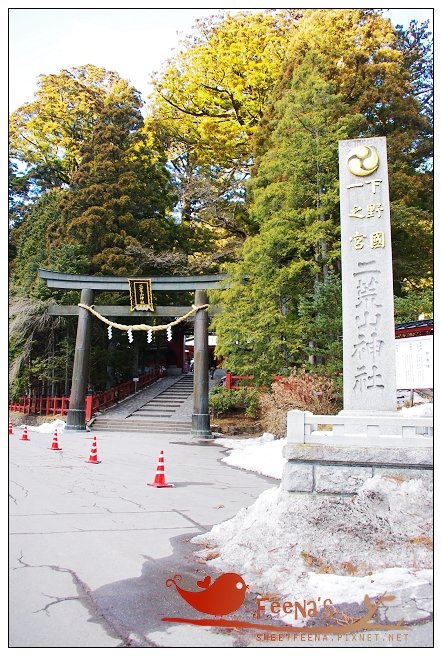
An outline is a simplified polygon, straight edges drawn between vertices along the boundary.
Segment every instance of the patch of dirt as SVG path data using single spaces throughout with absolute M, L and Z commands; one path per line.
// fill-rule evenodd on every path
M 221 417 L 213 418 L 211 425 L 212 431 L 231 436 L 237 435 L 241 436 L 258 437 L 262 435 L 264 431 L 261 423 L 259 420 L 250 418 L 242 414 Z

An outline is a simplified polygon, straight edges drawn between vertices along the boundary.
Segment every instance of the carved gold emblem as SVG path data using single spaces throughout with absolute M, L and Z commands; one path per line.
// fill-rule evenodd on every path
M 372 146 L 358 146 L 350 151 L 347 157 L 347 167 L 352 174 L 358 176 L 366 176 L 371 174 L 376 171 L 379 166 L 379 156 L 376 148 Z
M 129 285 L 131 307 L 131 311 L 136 310 L 154 311 L 152 293 L 151 279 L 140 280 L 142 279 L 128 279 Z

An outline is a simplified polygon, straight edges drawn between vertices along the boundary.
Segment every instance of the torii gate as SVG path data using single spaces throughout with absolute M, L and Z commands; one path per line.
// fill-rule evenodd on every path
M 80 306 L 65 306 L 51 305 L 49 312 L 53 315 L 78 315 L 78 320 L 70 402 L 65 430 L 86 430 L 85 411 L 85 400 L 88 379 L 92 317 L 88 310 Z M 208 369 L 208 308 L 195 310 L 194 331 L 194 395 L 192 421 L 192 437 L 211 438 L 210 418 L 208 407 L 208 392 L 209 388 Z M 89 307 L 93 305 L 95 291 L 128 291 L 128 278 L 113 276 L 97 276 L 70 274 L 42 269 L 38 269 L 39 278 L 45 279 L 49 288 L 81 290 L 80 304 Z M 153 291 L 195 291 L 195 308 L 208 305 L 207 289 L 219 288 L 220 283 L 226 276 L 221 274 L 194 276 L 150 277 Z M 121 306 L 97 306 L 93 309 L 103 316 L 148 317 L 157 316 L 182 316 L 192 309 L 188 307 L 170 306 L 155 307 L 154 312 L 136 311 L 132 314 L 129 307 Z

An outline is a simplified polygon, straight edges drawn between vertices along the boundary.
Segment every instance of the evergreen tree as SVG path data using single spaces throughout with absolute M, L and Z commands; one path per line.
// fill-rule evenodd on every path
M 15 231 L 15 236 L 17 247 L 17 255 L 11 269 L 11 296 L 24 295 L 45 300 L 51 298 L 62 298 L 63 293 L 55 290 L 49 290 L 44 282 L 37 277 L 37 268 L 47 268 L 68 273 L 86 273 L 88 268 L 88 262 L 81 245 L 63 243 L 55 245 L 51 237 L 54 225 L 58 225 L 60 218 L 60 204 L 65 192 L 55 189 L 45 193 L 32 205 L 28 209 L 22 223 Z
M 354 134 L 361 122 L 361 117 L 352 115 L 331 82 L 324 80 L 322 58 L 315 53 L 308 53 L 293 74 L 291 88 L 275 105 L 275 126 L 269 140 L 271 146 L 260 160 L 250 184 L 251 207 L 250 212 L 259 230 L 258 234 L 246 240 L 239 263 L 228 267 L 232 287 L 217 296 L 225 311 L 213 320 L 218 336 L 217 352 L 226 359 L 226 365 L 239 373 L 254 373 L 259 379 L 268 381 L 272 374 L 281 373 L 288 367 L 304 362 L 306 352 L 305 327 L 299 319 L 299 301 L 313 289 L 315 281 L 326 279 L 329 271 L 339 265 L 339 204 L 337 142 Z M 242 350 L 236 347 L 245 340 L 246 345 Z
M 283 95 L 297 66 L 302 62 L 306 52 L 316 50 L 323 57 L 325 78 L 333 81 L 352 113 L 363 114 L 365 121 L 356 137 L 386 136 L 388 152 L 392 232 L 394 289 L 397 296 L 403 293 L 405 279 L 415 286 L 431 277 L 433 194 L 432 158 L 433 150 L 432 125 L 432 73 L 431 44 L 426 26 L 413 23 L 408 31 L 394 26 L 377 11 L 369 9 L 341 9 L 319 10 L 306 10 L 293 35 L 288 65 L 279 86 L 279 93 Z M 261 149 L 266 152 L 266 131 L 261 137 Z M 425 257 L 416 257 L 416 253 L 425 253 Z
M 62 221 L 55 231 L 59 233 L 59 242 L 67 237 L 70 242 L 83 245 L 84 253 L 89 259 L 89 273 L 132 275 L 141 273 L 136 257 L 131 254 L 131 249 L 136 253 L 138 247 L 151 246 L 156 253 L 171 246 L 176 240 L 176 226 L 168 212 L 171 202 L 171 187 L 164 160 L 155 152 L 141 132 L 143 120 L 140 110 L 141 102 L 136 91 L 122 81 L 118 81 L 107 96 L 89 142 L 81 148 L 81 164 L 72 178 L 72 184 L 62 204 Z
M 433 317 L 433 292 L 431 287 L 414 290 L 409 289 L 403 297 L 395 297 L 395 319 L 396 323 L 400 323 L 416 321 L 423 315 L 425 319 L 429 319 Z
M 12 159 L 21 163 L 22 174 L 35 186 L 42 190 L 69 185 L 73 174 L 81 163 L 80 148 L 90 138 L 93 128 L 102 108 L 103 101 L 113 84 L 120 79 L 117 73 L 90 65 L 69 69 L 62 70 L 59 74 L 39 75 L 39 87 L 32 102 L 28 102 L 11 114 L 9 123 L 10 153 Z
M 329 272 L 325 280 L 315 282 L 313 292 L 300 299 L 299 308 L 299 324 L 303 331 L 304 341 L 309 346 L 304 350 L 310 361 L 305 364 L 305 368 L 319 373 L 333 376 L 338 384 L 339 390 L 342 371 L 342 304 L 341 277 L 334 272 Z

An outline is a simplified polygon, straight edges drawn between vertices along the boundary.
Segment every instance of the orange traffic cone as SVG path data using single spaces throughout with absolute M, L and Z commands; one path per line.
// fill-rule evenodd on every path
M 162 488 L 174 487 L 174 484 L 167 484 L 165 479 L 164 466 L 164 452 L 161 450 L 158 462 L 157 467 L 155 478 L 153 483 L 147 485 Z
M 97 450 L 96 437 L 94 437 L 91 449 L 89 460 L 84 462 L 95 464 L 99 464 L 102 462 L 97 460 Z
M 30 441 L 28 435 L 28 430 L 27 425 L 25 425 L 23 431 L 23 433 L 20 439 L 24 441 Z
M 12 423 L 13 422 L 9 421 L 9 435 L 12 435 L 13 434 L 13 430 Z
M 57 429 L 55 429 L 54 432 L 52 443 L 50 450 L 62 450 L 58 445 L 58 440 Z

